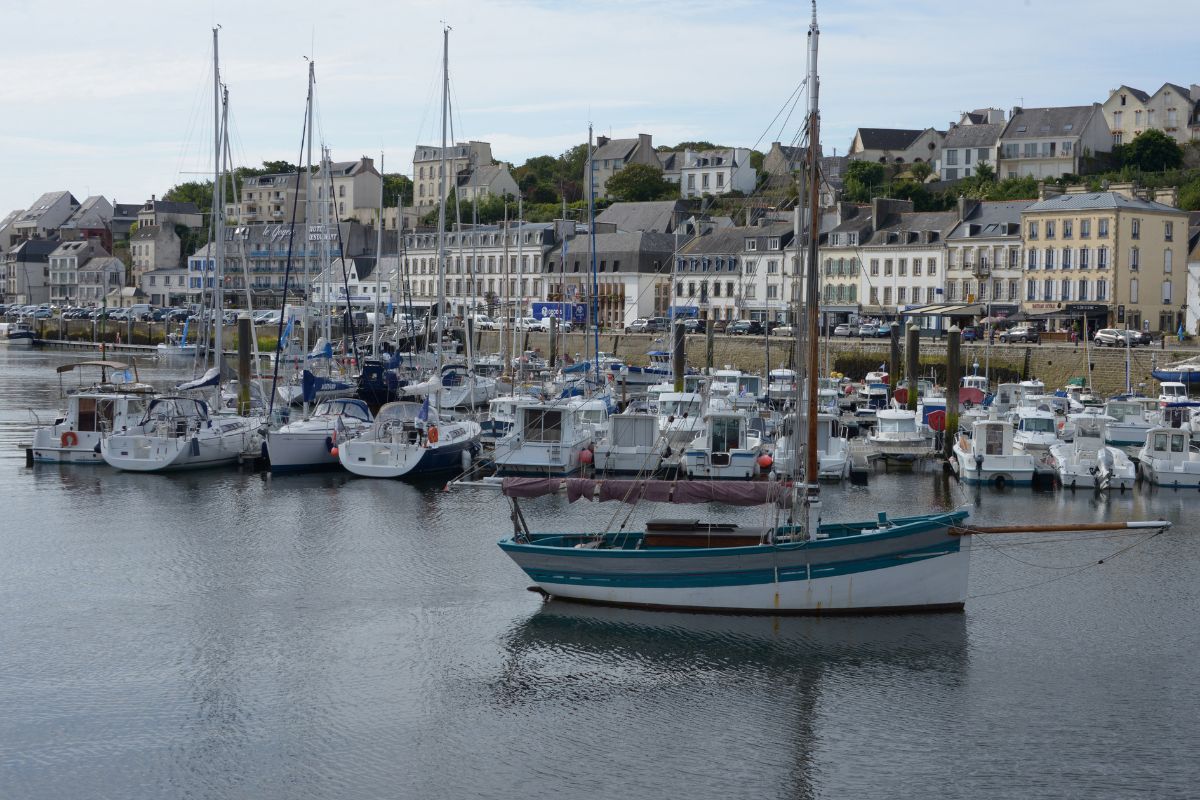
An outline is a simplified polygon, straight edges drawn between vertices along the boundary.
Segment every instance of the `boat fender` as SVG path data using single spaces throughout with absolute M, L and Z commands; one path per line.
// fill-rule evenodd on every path
M 200 447 L 199 442 L 197 437 L 195 437 L 191 440 L 190 444 L 191 456 L 199 456 L 200 452 Z
M 73 431 L 67 431 L 62 434 L 60 441 L 63 448 L 78 446 L 78 435 Z
M 472 455 L 470 449 L 461 450 L 461 464 L 463 472 L 467 472 L 470 470 L 472 461 Z
M 1002 490 L 1006 487 L 1008 480 L 1007 475 L 1001 474 L 996 476 L 991 480 L 995 488 Z
M 326 437 L 325 446 L 328 452 L 332 452 L 335 446 L 335 440 L 331 437 Z
M 427 432 L 427 436 L 429 444 L 436 444 L 439 440 L 439 432 L 437 426 L 430 426 Z

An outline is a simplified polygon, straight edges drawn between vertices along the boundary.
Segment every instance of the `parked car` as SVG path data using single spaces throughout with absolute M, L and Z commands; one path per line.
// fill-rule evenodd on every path
M 536 321 L 533 330 L 550 331 L 551 317 L 545 317 Z M 557 326 L 557 331 L 570 333 L 573 327 L 571 321 L 559 320 Z
M 798 331 L 797 326 L 781 324 L 773 328 L 770 333 L 773 335 L 788 337 L 792 337 L 796 335 Z
M 713 320 L 712 329 L 714 333 L 724 333 L 731 321 L 724 319 Z
M 848 323 L 842 323 L 835 326 L 832 332 L 832 336 L 848 337 L 853 335 L 852 328 Z
M 733 335 L 761 335 L 764 333 L 762 323 L 756 320 L 738 320 L 729 324 L 726 330 L 726 334 Z
M 1097 347 L 1104 347 L 1102 346 L 1114 347 L 1137 346 L 1137 332 L 1110 328 L 1097 331 L 1093 338 L 1093 344 Z
M 1029 326 L 1018 326 L 1002 332 L 999 336 L 999 341 L 1003 343 L 1037 343 L 1041 340 L 1039 332 L 1036 328 Z
M 1152 334 L 1148 331 L 1131 331 L 1134 335 L 1132 342 L 1135 346 L 1151 346 L 1154 340 Z
M 499 330 L 499 323 L 488 316 L 483 314 L 477 314 L 474 316 L 473 325 L 478 330 Z
M 973 327 L 964 327 L 961 332 L 961 337 L 962 341 L 977 341 L 979 338 L 979 333 L 977 329 Z
M 684 321 L 685 333 L 705 333 L 707 330 L 707 321 L 702 319 L 694 318 L 689 318 Z
M 879 327 L 872 323 L 861 323 L 858 327 L 858 335 L 861 337 L 874 337 L 878 336 Z

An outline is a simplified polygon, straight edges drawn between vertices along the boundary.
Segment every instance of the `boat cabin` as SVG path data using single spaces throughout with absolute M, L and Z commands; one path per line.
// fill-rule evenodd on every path
M 1172 403 L 1187 402 L 1189 398 L 1186 385 L 1180 382 L 1167 381 L 1161 383 L 1158 398 L 1159 405 L 1164 407 Z

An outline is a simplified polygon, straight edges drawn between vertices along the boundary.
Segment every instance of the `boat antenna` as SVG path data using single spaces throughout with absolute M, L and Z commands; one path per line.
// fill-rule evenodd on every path
M 817 272 L 820 223 L 819 180 L 818 159 L 820 152 L 819 121 L 819 79 L 817 73 L 817 59 L 819 32 L 816 9 L 816 0 L 812 1 L 812 19 L 808 35 L 809 147 L 808 195 L 809 207 L 808 251 L 805 266 L 805 313 L 807 357 L 805 414 L 807 418 L 805 451 L 804 480 L 805 486 L 804 509 L 805 537 L 811 541 L 817 537 L 820 515 L 817 437 L 818 396 L 816 379 L 819 356 L 819 339 L 817 303 L 819 289 Z

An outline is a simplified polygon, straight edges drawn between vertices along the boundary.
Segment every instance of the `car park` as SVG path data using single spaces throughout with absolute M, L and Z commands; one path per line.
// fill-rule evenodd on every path
M 1132 331 L 1108 328 L 1097 331 L 1093 338 L 1093 344 L 1097 347 L 1116 347 L 1137 346 L 1139 342 L 1136 339 L 1136 332 Z
M 1005 331 L 998 335 L 999 341 L 1003 343 L 1038 343 L 1040 340 L 1040 335 L 1038 329 L 1028 326 L 1018 326 Z

